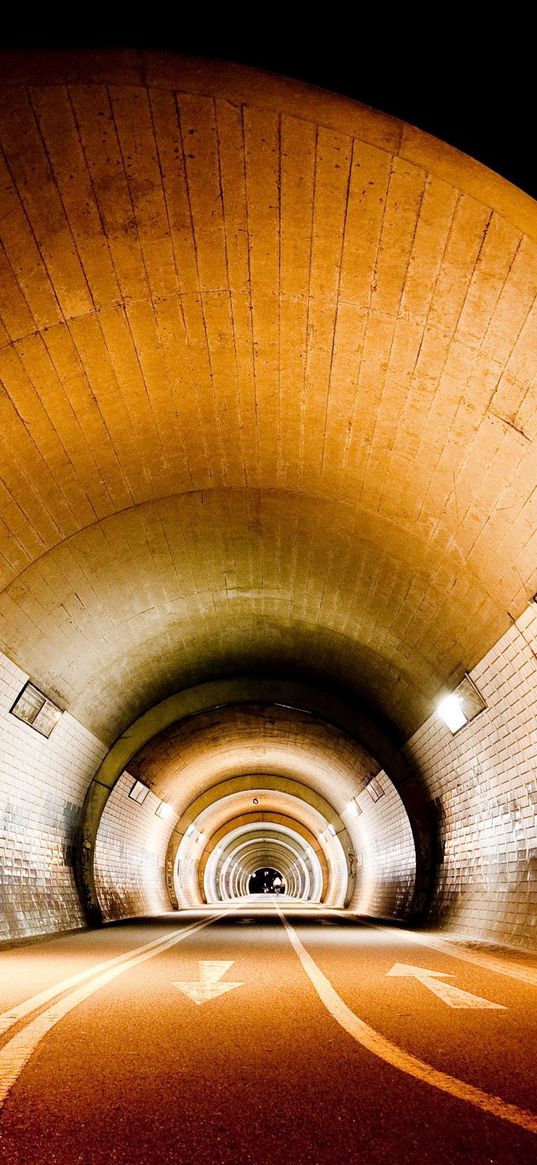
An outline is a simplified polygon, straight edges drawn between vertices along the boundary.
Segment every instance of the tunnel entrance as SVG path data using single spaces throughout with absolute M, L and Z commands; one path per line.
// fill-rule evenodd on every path
M 285 882 L 280 872 L 273 868 L 262 867 L 256 870 L 254 874 L 250 877 L 248 885 L 248 891 L 250 894 L 273 893 L 285 893 Z

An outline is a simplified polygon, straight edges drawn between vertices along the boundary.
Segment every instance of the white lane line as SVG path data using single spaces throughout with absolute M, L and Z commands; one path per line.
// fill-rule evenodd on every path
M 449 940 L 437 937 L 405 930 L 400 932 L 414 943 L 436 949 L 457 959 L 506 976 L 531 986 L 537 986 L 537 968 L 514 962 L 510 964 L 492 955 L 468 950 Z M 390 928 L 377 928 L 385 931 Z
M 153 943 L 139 949 L 135 955 L 109 968 L 92 979 L 92 981 L 67 995 L 27 1024 L 22 1030 L 14 1035 L 0 1050 L 0 1108 L 24 1067 L 39 1044 L 52 1028 L 72 1010 L 96 991 L 124 972 L 155 956 L 217 920 L 221 915 L 214 915 L 209 918 L 201 921 L 162 941 L 158 947 Z
M 324 1005 L 332 1016 L 348 1034 L 369 1051 L 397 1069 L 456 1098 L 470 1103 L 487 1113 L 537 1134 L 537 1115 L 438 1070 L 392 1043 L 358 1017 L 344 1002 L 314 961 L 283 914 L 278 910 L 290 942 L 311 982 Z
M 401 928 L 386 927 L 363 918 L 359 915 L 351 912 L 350 917 L 359 921 L 369 928 L 394 936 L 401 936 L 401 942 L 405 940 L 443 952 L 449 956 L 519 981 L 531 986 L 537 986 L 537 967 L 526 965 L 512 960 L 512 956 L 506 947 L 506 954 L 509 962 L 486 953 L 469 950 L 462 945 L 463 939 L 461 935 L 461 943 L 426 932 L 419 932 Z M 348 913 L 340 911 L 342 917 L 349 917 Z
M 6 1033 L 10 1028 L 44 1004 L 50 1001 L 69 989 L 111 967 L 122 963 L 147 950 L 158 947 L 169 942 L 172 937 L 177 935 L 177 931 L 169 932 L 157 939 L 100 963 L 96 964 L 57 983 L 6 1011 L 0 1015 L 0 1037 Z M 190 924 L 189 931 L 196 924 Z M 211 918 L 216 917 L 213 912 Z

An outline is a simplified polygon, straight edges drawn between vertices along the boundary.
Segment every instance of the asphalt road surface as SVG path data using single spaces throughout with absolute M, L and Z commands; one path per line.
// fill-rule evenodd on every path
M 537 1161 L 536 991 L 537 959 L 457 944 L 395 928 L 370 926 L 334 910 L 296 909 L 276 901 L 263 907 L 164 915 L 6 950 L 0 956 L 0 1159 L 3 1165 L 99 1165 L 151 1163 L 201 1165 L 426 1165 L 530 1165 Z

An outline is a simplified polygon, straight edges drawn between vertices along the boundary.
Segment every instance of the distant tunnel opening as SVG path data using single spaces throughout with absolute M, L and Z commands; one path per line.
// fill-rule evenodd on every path
M 249 879 L 248 888 L 248 894 L 277 893 L 285 893 L 286 887 L 285 880 L 280 871 L 273 868 L 260 867 Z

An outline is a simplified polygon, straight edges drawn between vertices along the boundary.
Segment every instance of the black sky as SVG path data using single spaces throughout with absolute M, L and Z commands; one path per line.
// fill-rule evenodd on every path
M 533 35 L 514 6 L 503 8 L 501 25 L 486 11 L 479 13 L 467 8 L 431 9 L 415 17 L 407 9 L 395 15 L 386 8 L 341 7 L 335 4 L 318 9 L 297 6 L 232 8 L 156 9 L 137 13 L 111 4 L 78 10 L 76 17 L 54 16 L 49 10 L 28 19 L 12 17 L 11 28 L 4 27 L 3 41 L 6 48 L 46 48 L 121 47 L 148 48 L 230 60 L 300 79 L 341 93 L 412 123 L 472 155 L 537 198 L 537 56 Z

